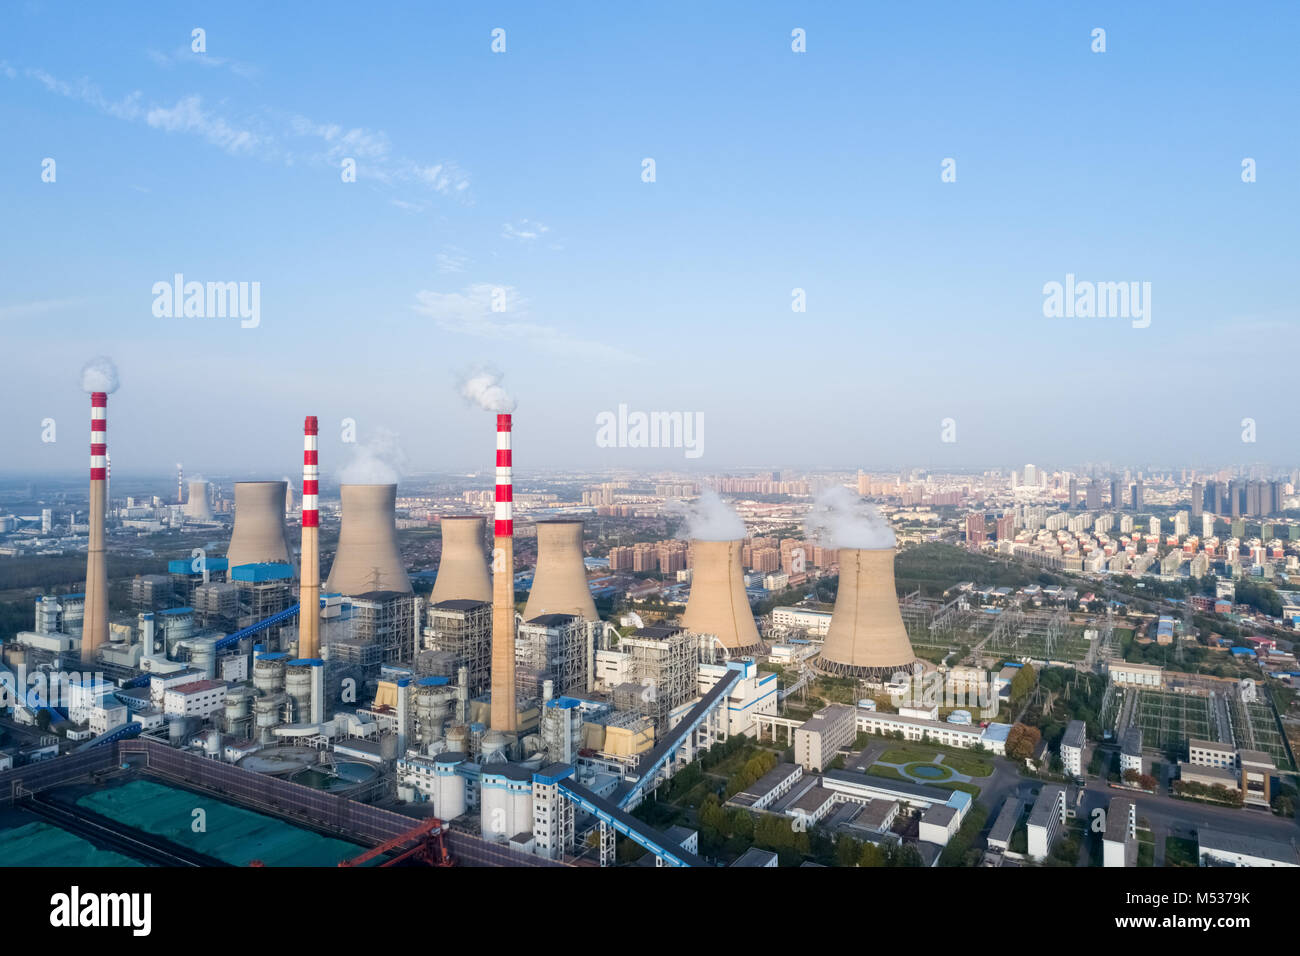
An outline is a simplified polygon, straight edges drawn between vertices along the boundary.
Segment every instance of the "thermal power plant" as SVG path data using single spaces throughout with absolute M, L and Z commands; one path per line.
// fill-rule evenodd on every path
M 537 563 L 528 601 L 524 611 L 524 620 L 529 621 L 541 615 L 552 614 L 574 615 L 593 622 L 599 619 L 586 579 L 582 545 L 582 522 L 578 520 L 552 520 L 537 522 Z
M 226 557 L 231 570 L 245 564 L 280 563 L 289 564 L 290 558 L 284 522 L 284 506 L 286 483 L 282 481 L 235 482 L 234 489 L 235 514 L 231 538 Z
M 81 642 L 81 659 L 87 663 L 95 662 L 100 648 L 108 642 L 108 592 L 105 543 L 107 425 L 106 420 L 107 392 L 91 392 L 91 428 L 88 544 L 85 595 L 85 609 Z
M 756 653 L 762 646 L 744 586 L 742 560 L 743 539 L 717 541 L 692 540 L 693 565 L 690 594 L 680 623 L 693 634 L 713 636 L 731 656 Z
M 209 483 L 204 480 L 190 480 L 188 487 L 189 491 L 188 498 L 184 506 L 184 516 L 199 521 L 213 521 L 213 514 L 209 500 Z
M 516 663 L 512 500 L 512 452 L 511 447 L 512 415 L 505 413 L 497 415 L 497 434 L 494 539 L 491 698 L 490 721 L 494 730 L 509 733 L 516 732 L 518 725 L 515 671 Z
M 838 549 L 839 584 L 831 622 L 820 654 L 814 661 L 815 668 L 829 675 L 865 679 L 890 678 L 896 671 L 909 669 L 915 658 L 899 608 L 894 579 L 894 548 Z
M 326 584 L 327 591 L 357 596 L 381 592 L 412 593 L 412 588 L 397 547 L 395 510 L 396 484 L 343 484 L 340 490 L 342 517 L 335 556 Z
M 320 594 L 318 531 L 319 519 L 318 506 L 318 419 L 314 416 L 306 416 L 304 424 L 304 451 L 303 460 L 300 573 L 299 652 L 301 658 L 312 659 L 319 657 Z
M 487 570 L 484 546 L 484 518 L 476 516 L 448 516 L 441 519 L 442 550 L 436 579 L 430 597 L 431 605 L 451 600 L 486 602 L 492 601 L 492 589 Z

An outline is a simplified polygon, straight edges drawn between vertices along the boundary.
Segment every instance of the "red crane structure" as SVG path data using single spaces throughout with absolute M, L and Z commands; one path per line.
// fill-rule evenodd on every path
M 429 866 L 447 867 L 454 865 L 444 839 L 445 825 L 440 819 L 430 818 L 418 826 L 352 858 L 338 862 L 338 867 L 352 867 L 361 866 L 374 859 L 414 841 L 413 845 L 380 864 L 381 867 L 389 867 L 407 860 L 413 860 Z

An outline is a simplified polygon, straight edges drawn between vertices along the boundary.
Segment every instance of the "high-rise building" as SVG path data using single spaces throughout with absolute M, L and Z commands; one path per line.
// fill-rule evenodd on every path
M 1094 479 L 1089 484 L 1087 490 L 1087 508 L 1092 511 L 1100 510 L 1101 506 L 1101 491 L 1100 484 Z
M 1203 513 L 1204 497 L 1204 486 L 1199 482 L 1193 482 L 1191 488 L 1191 517 L 1195 519 L 1199 519 Z
M 969 514 L 966 518 L 965 536 L 968 546 L 973 549 L 980 549 L 986 541 L 986 517 L 983 511 Z
M 1123 507 L 1121 484 L 1120 479 L 1112 478 L 1110 482 L 1110 503 L 1112 508 L 1117 509 Z
M 1133 510 L 1140 511 L 1143 507 L 1143 482 L 1141 478 L 1138 478 L 1131 488 L 1131 506 Z
M 1069 478 L 1068 487 L 1068 495 L 1067 508 L 1073 510 L 1076 506 L 1078 499 L 1078 480 L 1073 476 Z

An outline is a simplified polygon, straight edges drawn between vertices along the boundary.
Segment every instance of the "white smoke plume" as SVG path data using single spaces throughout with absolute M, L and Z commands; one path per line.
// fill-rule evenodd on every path
M 743 521 L 731 507 L 714 491 L 705 489 L 698 498 L 691 502 L 678 501 L 668 502 L 665 506 L 665 512 L 682 515 L 685 519 L 677 534 L 681 538 L 709 541 L 728 541 L 745 538 L 746 530 Z
M 517 403 L 500 385 L 501 374 L 490 370 L 474 372 L 461 383 L 460 391 L 463 398 L 485 410 L 501 414 L 513 412 Z
M 397 434 L 387 429 L 381 428 L 375 430 L 371 440 L 356 445 L 351 458 L 339 473 L 340 484 L 396 484 L 401 474 L 406 470 L 407 458 L 399 444 Z
M 897 540 L 892 529 L 874 505 L 864 501 L 846 486 L 835 486 L 820 494 L 805 520 L 805 529 L 808 536 L 820 541 L 826 546 L 834 548 L 867 549 L 894 548 Z
M 119 388 L 119 382 L 118 371 L 113 361 L 105 356 L 98 356 L 87 362 L 81 370 L 81 389 L 88 393 L 100 392 L 107 393 L 113 393 Z

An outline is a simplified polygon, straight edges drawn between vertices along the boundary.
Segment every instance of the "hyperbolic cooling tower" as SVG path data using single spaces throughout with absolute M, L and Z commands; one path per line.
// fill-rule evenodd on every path
M 744 587 L 742 567 L 742 539 L 721 541 L 693 540 L 693 567 L 690 593 L 681 624 L 694 634 L 714 634 L 729 651 L 751 651 L 759 647 L 760 639 Z
M 533 582 L 524 614 L 524 620 L 529 621 L 542 614 L 572 614 L 593 622 L 599 619 L 587 584 L 582 546 L 582 522 L 578 520 L 538 521 L 536 526 L 538 553 Z
M 235 482 L 234 489 L 235 515 L 230 544 L 226 554 L 229 569 L 252 563 L 290 563 L 290 553 L 286 536 L 283 511 L 286 483 L 282 481 Z
M 203 480 L 190 480 L 189 485 L 189 496 L 183 510 L 185 516 L 197 520 L 210 521 L 214 518 L 208 498 L 208 482 Z
M 876 549 L 838 549 L 839 584 L 831 622 L 821 653 L 814 663 L 824 673 L 845 677 L 890 677 L 896 670 L 909 670 L 915 658 L 899 609 L 894 580 L 894 551 L 893 547 Z
M 341 490 L 342 520 L 334 560 L 326 584 L 327 591 L 356 596 L 379 591 L 412 593 L 411 584 L 402 563 L 396 540 L 395 510 L 396 484 L 343 484 Z
M 436 604 L 449 600 L 467 600 L 491 602 L 492 590 L 487 571 L 484 546 L 484 518 L 475 516 L 449 516 L 441 518 L 442 550 L 436 579 L 429 601 Z

